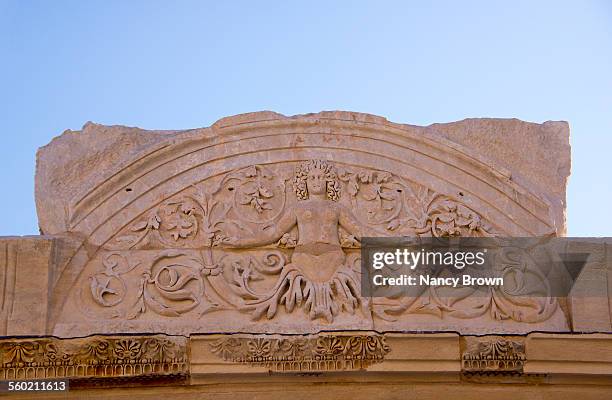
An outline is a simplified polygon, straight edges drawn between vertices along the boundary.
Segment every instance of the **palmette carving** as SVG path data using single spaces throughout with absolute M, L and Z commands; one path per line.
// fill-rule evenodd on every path
M 0 375 L 1 379 L 82 378 L 102 378 L 176 375 L 188 375 L 187 339 L 183 337 L 156 335 L 154 336 L 120 336 L 116 337 L 98 336 L 76 339 L 36 338 L 24 339 L 8 339 L 0 340 Z
M 462 355 L 462 371 L 469 373 L 522 373 L 524 365 L 526 359 L 524 343 L 514 340 L 503 338 L 486 338 L 467 338 L 467 348 Z
M 277 338 L 262 336 L 222 338 L 210 343 L 210 351 L 226 361 L 249 364 L 255 366 L 262 366 L 274 371 L 292 372 L 297 371 L 308 372 L 342 370 L 355 370 L 364 369 L 373 364 L 382 361 L 390 351 L 384 336 L 378 335 L 322 335 L 318 336 Z

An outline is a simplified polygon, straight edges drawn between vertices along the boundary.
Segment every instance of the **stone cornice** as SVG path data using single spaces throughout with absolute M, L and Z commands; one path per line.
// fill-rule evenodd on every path
M 450 333 L 388 333 L 383 335 L 369 331 L 324 332 L 317 335 L 271 335 L 225 334 L 195 335 L 190 337 L 159 335 L 92 336 L 83 338 L 61 339 L 50 337 L 24 338 L 6 338 L 0 340 L 0 375 L 3 380 L 45 379 L 58 378 L 69 380 L 71 389 L 62 398 L 78 398 L 80 393 L 99 388 L 133 391 L 135 386 L 155 389 L 143 398 L 153 398 L 169 385 L 179 393 L 209 393 L 212 387 L 239 395 L 243 389 L 251 393 L 263 393 L 276 385 L 286 385 L 288 397 L 291 392 L 315 383 L 351 382 L 356 385 L 381 384 L 402 388 L 408 385 L 434 385 L 431 390 L 444 390 L 460 383 L 469 385 L 471 394 L 484 393 L 494 387 L 519 383 L 521 388 L 517 395 L 530 393 L 544 385 L 554 384 L 570 391 L 579 387 L 586 394 L 612 390 L 612 334 L 553 334 L 537 333 L 524 336 L 462 336 Z

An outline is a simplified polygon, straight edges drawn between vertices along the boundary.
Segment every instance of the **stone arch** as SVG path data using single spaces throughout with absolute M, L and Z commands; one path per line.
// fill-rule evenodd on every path
M 367 170 L 391 173 L 396 179 L 452 201 L 486 221 L 492 234 L 511 236 L 537 236 L 557 234 L 560 228 L 548 199 L 528 185 L 516 182 L 510 172 L 498 163 L 445 138 L 433 129 L 391 123 L 383 118 L 365 114 L 349 113 L 325 113 L 292 117 L 265 112 L 241 115 L 222 119 L 209 128 L 167 133 L 156 133 L 155 141 L 111 164 L 104 165 L 100 172 L 87 182 L 84 189 L 71 193 L 63 202 L 65 231 L 83 237 L 83 243 L 64 270 L 58 272 L 53 291 L 55 309 L 51 310 L 48 329 L 52 332 L 55 323 L 61 316 L 64 304 L 87 264 L 102 253 L 114 249 L 113 240 L 166 201 L 194 187 L 211 187 L 218 184 L 226 175 L 254 166 L 275 168 L 311 159 L 329 160 L 342 168 Z

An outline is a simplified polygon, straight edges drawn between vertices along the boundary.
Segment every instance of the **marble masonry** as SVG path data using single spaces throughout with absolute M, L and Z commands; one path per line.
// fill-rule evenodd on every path
M 208 128 L 174 131 L 155 131 L 87 123 L 81 131 L 66 131 L 38 151 L 35 187 L 40 236 L 0 238 L 1 315 L 0 366 L 1 379 L 68 377 L 72 386 L 68 396 L 151 398 L 169 393 L 179 398 L 337 398 L 350 387 L 359 389 L 354 398 L 436 398 L 452 390 L 460 399 L 489 394 L 501 398 L 604 398 L 612 396 L 612 276 L 612 239 L 574 240 L 568 247 L 592 254 L 569 295 L 560 298 L 548 293 L 528 300 L 493 288 L 487 296 L 448 304 L 429 291 L 413 297 L 367 298 L 361 296 L 360 243 L 362 237 L 552 237 L 565 235 L 566 186 L 570 173 L 569 125 L 564 122 L 529 123 L 513 119 L 473 119 L 424 127 L 394 123 L 378 116 L 348 112 L 326 112 L 288 117 L 270 111 L 225 117 Z M 538 263 L 529 261 L 521 268 L 538 270 Z

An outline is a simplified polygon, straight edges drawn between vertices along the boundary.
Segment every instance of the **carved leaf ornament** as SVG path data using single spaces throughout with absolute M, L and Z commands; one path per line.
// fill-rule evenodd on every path
M 458 199 L 406 180 L 390 172 L 353 167 L 322 160 L 309 160 L 292 165 L 254 165 L 226 173 L 213 185 L 196 185 L 162 202 L 117 234 L 110 250 L 105 250 L 99 267 L 88 279 L 90 299 L 99 307 L 113 311 L 110 317 L 133 319 L 150 312 L 164 317 L 199 316 L 220 309 L 230 309 L 249 314 L 254 320 L 275 318 L 282 307 L 284 313 L 303 312 L 309 319 L 333 322 L 340 314 L 371 313 L 377 318 L 392 320 L 404 312 L 470 319 L 487 314 L 496 319 L 535 322 L 547 319 L 557 307 L 556 300 L 544 295 L 527 303 L 501 288 L 493 287 L 479 304 L 463 308 L 442 302 L 434 289 L 419 298 L 388 299 L 370 304 L 361 298 L 358 250 L 360 236 L 496 236 L 496 231 L 482 216 Z M 377 343 L 359 337 L 350 347 L 366 353 Z M 270 350 L 269 344 L 252 342 L 248 355 L 264 354 Z M 335 351 L 333 343 L 320 343 L 322 353 Z M 28 358 L 28 349 L 14 350 L 15 357 Z M 218 353 L 226 354 L 231 343 L 225 343 Z M 139 252 L 153 252 L 154 256 L 141 257 Z M 504 265 L 517 271 L 510 259 Z M 127 347 L 124 352 L 136 351 Z

